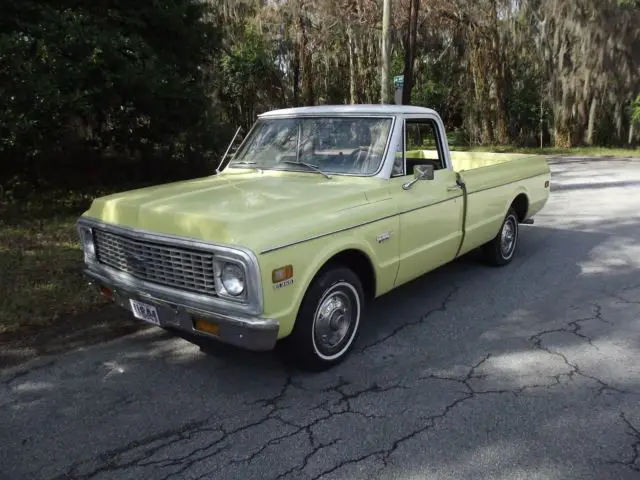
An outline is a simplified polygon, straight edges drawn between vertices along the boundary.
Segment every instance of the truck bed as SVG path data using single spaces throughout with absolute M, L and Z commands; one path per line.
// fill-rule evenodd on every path
M 531 218 L 545 205 L 548 195 L 546 190 L 551 171 L 544 156 L 537 155 L 474 152 L 450 152 L 453 169 L 459 174 L 465 186 L 466 208 L 466 215 L 464 227 L 464 240 L 459 253 L 464 254 L 472 249 L 489 241 L 493 238 L 503 222 L 506 209 L 520 194 L 526 196 L 524 218 Z M 435 150 L 414 150 L 407 153 L 407 158 L 437 161 L 439 156 Z
M 545 158 L 540 155 L 509 153 L 469 152 L 451 151 L 450 155 L 454 171 L 459 172 L 468 186 L 468 193 L 471 193 L 517 182 L 535 177 L 549 174 L 549 168 Z M 414 150 L 407 152 L 407 158 L 438 159 L 438 153 L 434 150 Z
M 479 191 L 521 182 L 528 179 L 549 174 L 549 168 L 545 158 L 539 155 L 534 155 L 502 153 L 451 152 L 452 163 L 455 171 L 460 173 L 467 184 L 469 194 Z

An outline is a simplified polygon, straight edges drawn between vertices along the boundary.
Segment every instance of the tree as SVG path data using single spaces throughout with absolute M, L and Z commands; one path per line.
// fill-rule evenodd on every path
M 138 177 L 179 177 L 182 161 L 189 161 L 194 169 L 196 156 L 204 161 L 215 148 L 215 139 L 206 134 L 213 128 L 208 95 L 211 79 L 202 66 L 209 63 L 219 44 L 218 29 L 202 20 L 207 10 L 207 6 L 188 0 L 165 0 L 159 9 L 157 1 L 121 2 L 106 9 L 103 3 L 63 1 L 54 5 L 28 0 L 17 5 L 5 0 L 0 25 L 0 95 L 5 100 L 0 107 L 0 181 L 19 176 L 37 185 L 107 181 L 120 169 Z

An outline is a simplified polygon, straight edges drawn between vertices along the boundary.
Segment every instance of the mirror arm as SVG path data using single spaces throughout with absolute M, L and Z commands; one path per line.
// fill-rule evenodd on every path
M 409 182 L 403 184 L 402 187 L 404 190 L 408 190 L 411 189 L 414 184 L 419 181 L 419 178 L 417 177 L 415 178 Z
M 405 190 L 409 190 L 417 182 L 421 180 L 433 180 L 433 171 L 431 167 L 427 167 L 427 170 L 421 171 L 416 171 L 414 179 L 409 182 L 403 184 L 402 187 Z

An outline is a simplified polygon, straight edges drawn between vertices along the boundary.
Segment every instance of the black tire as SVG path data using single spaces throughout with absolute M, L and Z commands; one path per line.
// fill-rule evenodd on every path
M 352 350 L 358 335 L 365 305 L 365 297 L 361 281 L 353 271 L 340 265 L 331 265 L 323 269 L 313 281 L 306 292 L 297 316 L 293 331 L 283 342 L 284 352 L 289 362 L 302 369 L 313 371 L 321 371 L 326 370 L 342 362 Z M 334 346 L 328 345 L 329 334 L 332 340 L 337 340 Z M 323 305 L 325 309 L 325 316 L 318 312 Z
M 513 208 L 510 208 L 504 220 L 498 233 L 494 239 L 482 247 L 482 252 L 487 263 L 493 266 L 504 266 L 510 263 L 514 258 L 518 243 L 519 235 L 519 223 L 517 215 Z M 511 231 L 512 242 L 506 239 L 510 236 Z

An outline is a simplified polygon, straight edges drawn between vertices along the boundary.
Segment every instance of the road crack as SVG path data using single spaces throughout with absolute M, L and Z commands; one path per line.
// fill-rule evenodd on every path
M 477 373 L 477 371 L 481 366 L 491 358 L 491 354 L 488 354 L 475 364 L 470 366 L 468 371 L 465 376 L 461 377 L 457 376 L 449 377 L 430 374 L 419 378 L 424 379 L 450 381 L 460 383 L 466 388 L 466 392 L 445 406 L 439 413 L 426 417 L 418 418 L 416 422 L 419 426 L 394 441 L 389 447 L 376 450 L 362 455 L 358 457 L 345 460 L 313 477 L 313 480 L 318 480 L 347 466 L 356 464 L 371 459 L 376 459 L 382 462 L 384 465 L 380 471 L 384 470 L 388 465 L 389 457 L 404 443 L 433 428 L 438 420 L 444 419 L 457 407 L 467 401 L 476 398 L 481 395 L 492 395 L 508 393 L 515 394 L 510 390 L 495 390 L 477 391 L 471 386 L 469 382 L 474 379 L 482 378 L 485 376 Z
M 453 299 L 461 287 L 456 286 L 446 297 L 439 306 L 428 311 L 415 320 L 403 324 L 398 326 L 390 333 L 359 349 L 357 353 L 363 354 L 369 350 L 386 342 L 390 339 L 394 337 L 407 328 L 425 323 L 431 316 L 439 312 L 445 312 L 447 309 L 449 304 Z
M 614 465 L 621 465 L 636 472 L 640 472 L 640 428 L 634 426 L 626 417 L 624 413 L 620 413 L 620 417 L 627 427 L 627 434 L 633 438 L 634 440 L 631 447 L 632 453 L 628 461 L 615 460 L 607 462 L 607 464 Z
M 599 321 L 604 323 L 611 324 L 602 317 L 602 306 L 594 304 L 595 311 L 591 317 L 575 320 L 568 322 L 566 327 L 546 330 L 531 336 L 529 340 L 533 343 L 534 347 L 549 354 L 561 359 L 570 370 L 568 373 L 555 375 L 559 382 L 560 377 L 566 376 L 571 379 L 576 376 L 579 376 L 596 382 L 599 386 L 598 391 L 598 395 L 602 394 L 606 391 L 611 391 L 622 394 L 633 394 L 633 392 L 627 391 L 610 385 L 601 379 L 583 372 L 577 364 L 570 362 L 566 355 L 543 345 L 543 337 L 549 335 L 556 333 L 568 333 L 576 336 L 587 342 L 591 346 L 597 348 L 593 343 L 593 339 L 581 332 L 582 328 L 582 323 L 589 321 Z

